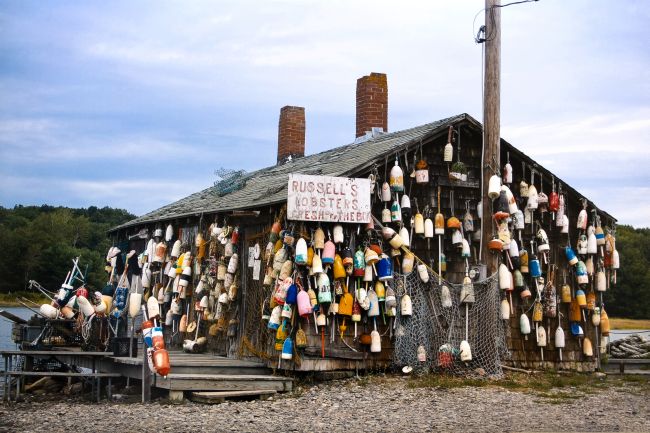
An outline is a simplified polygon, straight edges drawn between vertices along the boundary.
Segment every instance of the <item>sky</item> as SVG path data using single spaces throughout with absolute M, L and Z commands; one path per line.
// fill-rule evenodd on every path
M 140 215 L 212 185 L 217 168 L 253 170 L 275 164 L 279 109 L 286 105 L 306 106 L 306 154 L 315 153 L 354 141 L 356 79 L 371 72 L 387 73 L 389 90 L 388 131 L 400 130 L 464 112 L 481 121 L 481 46 L 473 38 L 483 20 L 484 1 L 284 0 L 245 1 L 44 1 L 6 0 L 0 3 L 0 205 L 109 206 L 123 208 Z M 624 224 L 650 227 L 650 54 L 647 25 L 650 20 L 650 1 L 543 0 L 502 8 L 501 136 L 552 171 Z

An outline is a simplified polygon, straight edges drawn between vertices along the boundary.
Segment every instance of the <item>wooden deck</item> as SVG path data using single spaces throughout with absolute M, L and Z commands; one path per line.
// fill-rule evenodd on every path
M 190 399 L 195 402 L 207 404 L 216 404 L 224 402 L 227 399 L 246 399 L 253 398 L 266 400 L 277 392 L 273 390 L 251 390 L 249 391 L 227 391 L 205 392 L 192 392 L 190 395 Z
M 610 374 L 627 374 L 650 375 L 650 359 L 620 359 L 612 358 L 607 361 L 607 364 L 603 366 L 605 371 Z M 625 370 L 627 365 L 627 371 Z
M 166 377 L 155 376 L 152 386 L 173 392 L 196 391 L 256 391 L 254 390 L 284 392 L 292 390 L 292 379 L 279 376 L 273 376 L 271 370 L 262 362 L 234 359 L 207 354 L 189 354 L 174 350 L 170 355 L 171 373 Z M 121 374 L 126 377 L 141 379 L 143 358 L 113 357 L 113 371 Z
M 158 388 L 168 390 L 173 398 L 178 399 L 182 397 L 184 392 L 242 392 L 246 395 L 257 395 L 261 396 L 276 392 L 292 391 L 293 379 L 275 375 L 263 362 L 227 358 L 209 354 L 189 354 L 178 351 L 170 351 L 171 373 L 166 377 L 154 376 L 151 385 Z M 108 352 L 87 352 L 62 350 L 58 351 L 4 351 L 6 369 L 12 370 L 9 358 L 17 356 L 25 356 L 35 358 L 56 359 L 71 366 L 90 368 L 94 372 L 140 380 L 143 380 L 143 357 L 116 357 Z M 226 394 L 215 394 L 213 400 L 218 401 Z

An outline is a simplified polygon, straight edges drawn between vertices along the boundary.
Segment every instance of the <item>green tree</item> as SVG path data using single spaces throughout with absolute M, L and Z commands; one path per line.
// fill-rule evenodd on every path
M 35 280 L 50 290 L 56 290 L 64 280 L 72 265 L 72 259 L 79 256 L 81 270 L 87 273 L 87 283 L 99 289 L 105 284 L 104 264 L 104 256 L 110 245 L 106 233 L 108 229 L 134 218 L 133 214 L 121 209 L 90 207 L 86 209 L 74 209 L 44 205 L 40 206 L 19 206 L 12 209 L 0 208 L 0 271 L 4 277 L 0 281 L 0 292 L 21 290 L 27 287 L 29 280 Z
M 650 228 L 635 229 L 630 226 L 624 225 L 617 227 L 616 238 L 616 247 L 620 257 L 620 268 L 617 273 L 617 283 L 610 285 L 610 289 L 606 292 L 604 297 L 607 313 L 612 316 L 639 319 L 650 319 Z

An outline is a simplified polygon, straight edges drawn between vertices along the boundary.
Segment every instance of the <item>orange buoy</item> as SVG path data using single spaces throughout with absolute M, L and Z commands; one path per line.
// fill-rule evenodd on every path
M 170 373 L 171 369 L 169 358 L 169 355 L 166 349 L 158 349 L 153 352 L 153 362 L 154 368 L 157 374 L 161 376 L 165 377 Z

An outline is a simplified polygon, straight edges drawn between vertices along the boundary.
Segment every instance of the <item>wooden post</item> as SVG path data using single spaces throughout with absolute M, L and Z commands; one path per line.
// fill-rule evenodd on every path
M 493 275 L 497 270 L 498 263 L 496 255 L 492 254 L 487 247 L 493 235 L 492 208 L 492 202 L 487 195 L 489 180 L 491 176 L 500 172 L 500 49 L 501 41 L 500 18 L 500 0 L 486 0 L 485 23 L 485 40 L 484 103 L 484 133 L 482 195 L 483 217 L 482 222 L 482 258 L 487 267 L 487 275 Z
M 151 399 L 151 390 L 152 374 L 149 368 L 147 356 L 147 349 L 146 345 L 143 340 L 143 353 L 142 376 L 142 403 L 149 403 Z

